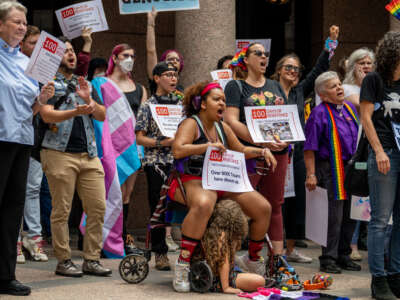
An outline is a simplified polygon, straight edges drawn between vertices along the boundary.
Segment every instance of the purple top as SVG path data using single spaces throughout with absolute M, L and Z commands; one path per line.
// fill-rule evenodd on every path
M 306 124 L 305 131 L 306 140 L 304 144 L 304 151 L 309 150 L 315 151 L 316 159 L 328 160 L 330 153 L 329 127 L 328 118 L 324 102 L 314 108 Z M 339 133 L 342 150 L 342 158 L 344 161 L 348 161 L 356 151 L 358 132 L 358 125 L 354 122 L 352 117 L 344 106 L 327 103 L 331 108 Z M 345 101 L 352 109 L 356 115 L 357 113 L 353 105 L 349 102 Z

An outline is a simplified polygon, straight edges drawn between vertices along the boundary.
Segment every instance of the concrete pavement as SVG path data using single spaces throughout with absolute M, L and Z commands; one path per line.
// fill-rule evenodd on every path
M 188 299 L 196 300 L 205 299 L 242 299 L 234 295 L 214 294 L 200 294 L 194 293 L 184 294 L 174 293 L 172 286 L 172 271 L 166 272 L 157 271 L 154 267 L 154 257 L 150 264 L 150 271 L 146 280 L 136 285 L 126 283 L 120 278 L 118 268 L 120 260 L 102 260 L 103 265 L 113 270 L 113 276 L 108 278 L 89 276 L 85 276 L 81 278 L 67 278 L 54 275 L 54 271 L 57 264 L 50 247 L 46 247 L 49 254 L 49 262 L 35 262 L 27 260 L 26 264 L 17 265 L 17 279 L 32 287 L 32 294 L 28 297 L 17 297 L 0 295 L 1 300 L 25 299 L 34 300 L 58 299 L 89 300 L 93 299 L 100 300 L 141 299 L 161 299 L 165 300 Z M 352 299 L 371 299 L 369 287 L 370 277 L 367 267 L 366 252 L 361 250 L 363 257 L 361 272 L 353 272 L 345 271 L 339 275 L 332 275 L 334 279 L 333 285 L 325 293 L 348 297 Z M 311 264 L 293 264 L 302 281 L 309 279 L 318 271 L 319 264 L 317 259 L 320 254 L 320 247 L 308 241 L 309 247 L 305 249 L 300 249 L 301 252 L 315 259 Z M 79 251 L 73 250 L 73 257 L 74 263 L 83 264 Z M 171 265 L 176 260 L 177 253 L 169 254 Z

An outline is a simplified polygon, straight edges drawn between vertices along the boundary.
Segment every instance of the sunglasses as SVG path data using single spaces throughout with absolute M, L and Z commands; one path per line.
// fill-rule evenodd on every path
M 296 73 L 299 73 L 301 69 L 299 68 L 301 67 L 294 66 L 289 64 L 287 65 L 283 65 L 283 66 L 285 70 L 285 71 L 289 72 L 292 71 Z
M 268 58 L 270 56 L 270 52 L 258 50 L 254 50 L 250 51 L 250 53 L 254 53 L 256 56 L 261 57 L 264 55 L 264 56 Z
M 170 78 L 174 77 L 178 79 L 179 77 L 178 73 L 176 72 L 167 72 L 160 75 L 162 76 L 166 76 L 164 77 Z

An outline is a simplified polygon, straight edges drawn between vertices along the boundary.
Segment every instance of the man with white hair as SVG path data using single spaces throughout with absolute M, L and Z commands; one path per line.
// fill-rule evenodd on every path
M 328 196 L 328 227 L 327 246 L 322 248 L 322 254 L 319 258 L 320 262 L 320 271 L 330 273 L 341 273 L 341 269 L 353 271 L 360 271 L 361 267 L 353 262 L 349 256 L 351 252 L 350 245 L 355 226 L 355 221 L 350 219 L 350 212 L 351 196 L 344 190 L 344 167 L 356 151 L 358 131 L 358 120 L 357 113 L 353 105 L 344 99 L 344 93 L 341 82 L 336 72 L 324 72 L 315 81 L 316 92 L 323 102 L 314 108 L 306 124 L 304 150 L 305 165 L 307 170 L 306 187 L 311 191 L 315 189 L 317 185 L 327 190 Z

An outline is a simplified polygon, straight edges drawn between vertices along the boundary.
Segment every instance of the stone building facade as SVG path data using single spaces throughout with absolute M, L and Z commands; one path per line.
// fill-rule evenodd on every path
M 217 61 L 221 56 L 235 53 L 235 38 L 272 38 L 270 73 L 279 57 L 289 52 L 297 52 L 307 70 L 311 68 L 321 50 L 331 24 L 340 25 L 340 44 L 332 63 L 334 68 L 340 58 L 357 48 L 366 46 L 374 49 L 377 42 L 388 29 L 400 29 L 400 23 L 384 9 L 384 5 L 390 1 L 374 0 L 292 0 L 284 5 L 270 4 L 268 0 L 200 0 L 200 10 L 159 13 L 156 25 L 156 42 L 159 57 L 165 49 L 176 48 L 184 55 L 185 67 L 180 77 L 184 86 L 209 78 L 209 71 L 215 69 Z M 118 0 L 102 0 L 110 30 L 93 34 L 92 57 L 103 57 L 108 59 L 112 49 L 118 43 L 128 43 L 136 49 L 136 59 L 134 69 L 134 79 L 147 86 L 145 44 L 147 19 L 146 14 L 119 15 Z M 53 11 L 67 5 L 82 1 L 52 0 L 33 1 L 29 0 L 19 0 L 29 9 L 28 22 L 57 35 L 61 34 Z M 132 198 L 129 228 L 133 230 L 144 227 L 148 217 L 148 211 L 145 175 L 141 174 L 138 178 L 134 194 Z M 82 41 L 78 39 L 73 41 L 77 49 L 81 46 Z

